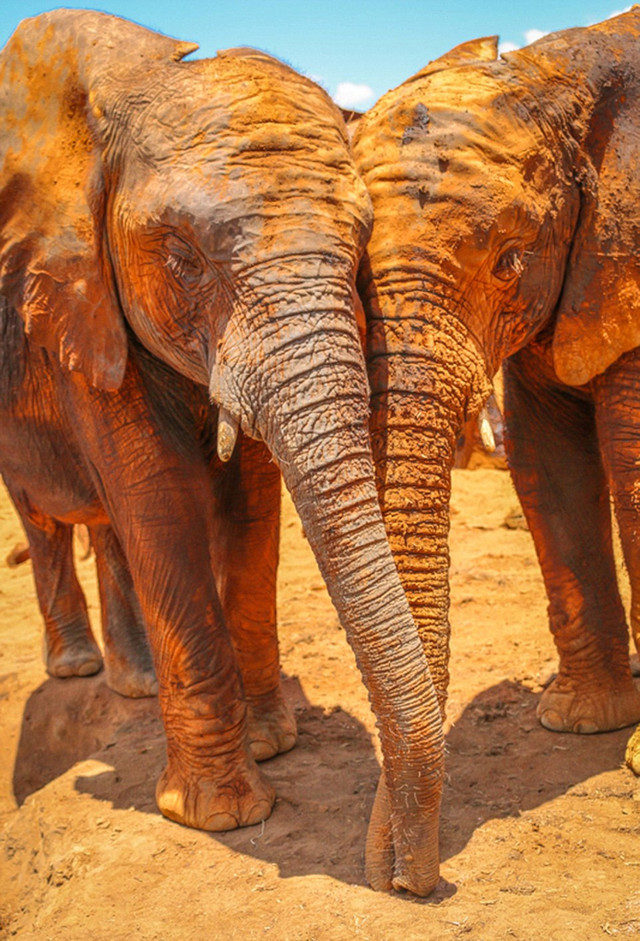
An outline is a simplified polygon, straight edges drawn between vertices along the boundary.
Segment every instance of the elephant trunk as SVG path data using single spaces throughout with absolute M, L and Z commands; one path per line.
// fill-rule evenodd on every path
M 449 637 L 449 506 L 455 445 L 464 420 L 479 410 L 491 390 L 484 362 L 476 345 L 461 322 L 443 310 L 399 296 L 396 288 L 387 296 L 379 290 L 369 308 L 368 364 L 372 398 L 371 432 L 380 501 L 390 545 L 426 655 L 443 718 L 448 685 Z
M 325 285 L 313 308 L 306 293 L 302 304 L 289 291 L 287 304 L 264 321 L 259 367 L 241 384 L 242 394 L 255 402 L 252 432 L 265 440 L 280 467 L 359 666 L 379 728 L 384 769 L 380 790 L 391 806 L 385 820 L 374 814 L 368 843 L 367 870 L 371 882 L 378 888 L 404 887 L 421 896 L 430 893 L 438 879 L 438 821 L 443 769 L 443 732 L 437 700 L 424 654 L 389 548 L 377 496 L 367 424 L 368 410 L 365 371 L 353 308 L 353 301 L 343 279 L 337 279 L 331 297 Z
M 443 733 L 437 699 L 420 641 L 389 548 L 377 496 L 365 414 L 361 406 L 350 410 L 343 401 L 337 410 L 333 395 L 317 403 L 318 414 L 325 416 L 309 438 L 305 409 L 285 416 L 281 441 L 268 441 L 279 458 L 280 466 L 366 685 L 379 730 L 384 769 L 379 790 L 388 794 L 384 816 L 373 815 L 367 846 L 367 875 L 374 888 L 390 888 L 390 883 L 422 895 L 431 891 L 438 881 L 438 823 L 443 771 Z M 294 449 L 286 448 L 286 459 L 280 457 L 287 438 L 295 442 Z M 390 866 L 383 861 L 388 853 L 394 861 Z

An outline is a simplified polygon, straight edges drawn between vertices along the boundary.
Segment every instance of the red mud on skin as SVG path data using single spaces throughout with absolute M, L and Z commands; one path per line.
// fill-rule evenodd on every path
M 492 470 L 454 471 L 452 530 L 452 647 L 446 782 L 441 823 L 442 881 L 429 900 L 373 893 L 364 885 L 363 846 L 377 778 L 372 719 L 355 665 L 290 502 L 285 499 L 280 577 L 279 614 L 285 689 L 297 715 L 301 739 L 296 749 L 261 765 L 279 794 L 272 817 L 262 826 L 212 836 L 165 821 L 154 807 L 154 788 L 165 759 L 163 733 L 156 700 L 126 700 L 106 689 L 103 676 L 65 681 L 46 678 L 40 659 L 41 622 L 28 563 L 0 573 L 0 937 L 110 941 L 196 941 L 202 938 L 342 941 L 531 939 L 532 934 L 556 941 L 640 933 L 639 839 L 640 791 L 635 778 L 622 765 L 628 730 L 600 736 L 566 736 L 544 731 L 535 720 L 535 708 L 542 686 L 555 669 L 555 653 L 546 625 L 546 602 L 529 532 L 518 527 L 517 503 L 507 473 Z M 0 501 L 0 559 L 24 537 L 4 490 Z M 93 559 L 77 562 L 95 620 L 98 612 Z

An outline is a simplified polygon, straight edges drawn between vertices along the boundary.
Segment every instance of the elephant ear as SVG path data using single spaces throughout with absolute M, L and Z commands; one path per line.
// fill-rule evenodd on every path
M 24 319 L 26 332 L 34 342 L 46 348 L 65 368 L 81 371 L 95 388 L 118 389 L 123 379 L 127 355 L 127 338 L 105 241 L 105 211 L 107 196 L 102 165 L 105 123 L 109 119 L 97 97 L 103 101 L 110 74 L 121 75 L 152 59 L 178 59 L 197 46 L 178 43 L 111 16 L 83 11 L 59 11 L 22 22 L 0 55 L 0 291 Z
M 581 204 L 578 221 L 557 314 L 553 343 L 553 353 L 556 372 L 561 381 L 574 386 L 583 385 L 605 370 L 624 353 L 640 345 L 640 230 L 638 226 L 638 207 L 640 203 L 640 124 L 637 119 L 637 98 L 620 88 L 615 97 L 610 95 L 592 119 L 578 171 Z

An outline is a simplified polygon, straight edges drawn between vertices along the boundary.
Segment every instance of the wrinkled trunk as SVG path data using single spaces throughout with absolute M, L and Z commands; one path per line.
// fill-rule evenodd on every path
M 343 284 L 335 284 L 329 297 L 326 282 L 313 308 L 308 294 L 296 308 L 294 295 L 264 322 L 260 339 L 260 361 L 242 384 L 243 395 L 257 404 L 252 419 L 254 432 L 266 441 L 280 467 L 363 676 L 378 723 L 384 762 L 380 791 L 390 802 L 391 832 L 388 819 L 373 821 L 367 853 L 367 872 L 375 887 L 403 886 L 420 895 L 430 892 L 438 880 L 438 817 L 442 780 L 442 725 L 429 670 L 390 551 L 378 503 L 367 425 L 367 393 L 364 367 L 352 305 Z M 272 299 L 286 297 L 285 289 L 272 292 Z
M 431 890 L 438 881 L 438 823 L 443 767 L 442 727 L 436 697 L 428 668 L 390 550 L 379 509 L 367 432 L 361 421 L 359 426 L 327 428 L 320 447 L 315 447 L 310 461 L 303 450 L 289 465 L 282 464 L 285 478 L 363 676 L 378 725 L 384 761 L 383 792 L 388 791 L 388 809 L 381 820 L 372 818 L 373 831 L 393 826 L 388 835 L 370 834 L 367 855 L 367 874 L 374 887 L 388 888 L 388 881 L 422 895 Z M 389 857 L 389 863 L 379 861 L 378 856 Z
M 395 292 L 387 297 L 379 291 L 369 319 L 368 366 L 372 397 L 371 432 L 379 495 L 385 524 L 395 562 L 415 620 L 444 717 L 449 674 L 449 552 L 448 545 L 451 474 L 457 437 L 465 418 L 477 411 L 491 390 L 479 352 L 463 325 L 455 318 L 429 304 L 418 305 L 414 297 L 404 303 Z
M 431 678 L 389 548 L 378 502 L 368 436 L 361 409 L 345 418 L 345 405 L 337 413 L 334 399 L 318 403 L 323 428 L 316 426 L 311 447 L 293 431 L 293 425 L 306 423 L 303 413 L 288 416 L 289 433 L 300 442 L 299 449 L 280 459 L 283 474 L 360 668 L 378 724 L 384 761 L 384 780 L 389 793 L 390 817 L 395 828 L 389 840 L 374 834 L 370 839 L 367 863 L 369 878 L 375 884 L 379 866 L 375 857 L 378 852 L 392 853 L 396 861 L 381 878 L 419 894 L 430 891 L 438 879 L 437 829 L 442 781 L 442 726 Z M 373 828 L 388 826 L 387 814 L 382 822 L 373 821 Z M 279 453 L 281 442 L 273 441 L 274 452 Z

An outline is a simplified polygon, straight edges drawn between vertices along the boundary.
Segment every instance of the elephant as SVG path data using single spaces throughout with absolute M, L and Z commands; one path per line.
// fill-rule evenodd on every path
M 380 501 L 394 556 L 415 617 L 444 716 L 448 677 L 449 641 L 448 547 L 450 475 L 458 429 L 481 409 L 500 364 L 505 361 L 507 448 L 513 476 L 537 550 L 549 600 L 549 620 L 559 655 L 559 674 L 541 696 L 537 714 L 546 728 L 586 733 L 621 728 L 640 719 L 640 698 L 629 667 L 628 628 L 617 584 L 611 543 L 610 493 L 614 502 L 633 591 L 631 622 L 638 643 L 640 548 L 638 543 L 640 339 L 639 121 L 640 7 L 596 26 L 565 30 L 498 58 L 497 36 L 463 43 L 387 94 L 358 122 L 352 150 L 374 206 L 374 226 L 357 278 L 367 318 L 367 360 L 372 399 L 371 427 Z
M 268 55 L 245 49 L 228 50 L 211 59 L 184 60 L 198 48 L 106 14 L 68 9 L 45 14 L 21 23 L 0 56 L 0 135 L 1 457 L 3 475 L 44 557 L 65 556 L 71 524 L 86 523 L 115 598 L 103 589 L 103 606 L 135 619 L 132 589 L 151 650 L 167 744 L 167 763 L 155 791 L 163 815 L 192 827 L 215 831 L 262 822 L 271 812 L 275 793 L 257 765 L 254 749 L 266 727 L 279 752 L 293 743 L 279 687 L 275 597 L 281 471 L 360 668 L 378 724 L 383 760 L 378 802 L 369 829 L 367 853 L 378 861 L 385 855 L 389 882 L 420 894 L 432 884 L 434 780 L 441 783 L 442 767 L 427 763 L 442 735 L 437 699 L 416 627 L 395 568 L 378 502 L 368 428 L 368 386 L 356 315 L 356 269 L 371 226 L 371 201 L 355 169 L 342 116 L 322 89 Z M 77 600 L 56 610 L 54 585 L 51 618 L 76 620 L 70 640 L 91 655 Z M 140 656 L 131 671 L 146 682 Z M 65 648 L 65 624 L 57 621 Z

